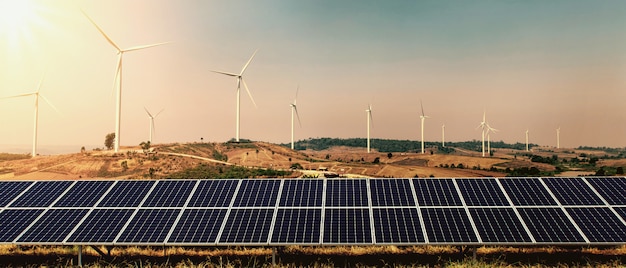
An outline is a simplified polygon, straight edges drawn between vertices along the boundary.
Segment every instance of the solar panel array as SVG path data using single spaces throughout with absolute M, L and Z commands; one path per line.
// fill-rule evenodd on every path
M 0 181 L 0 244 L 91 245 L 368 245 L 380 244 L 403 245 L 435 244 L 458 245 L 531 245 L 535 244 L 600 245 L 626 244 L 626 177 L 591 177 L 587 178 L 514 178 L 360 179 L 262 179 L 121 181 Z

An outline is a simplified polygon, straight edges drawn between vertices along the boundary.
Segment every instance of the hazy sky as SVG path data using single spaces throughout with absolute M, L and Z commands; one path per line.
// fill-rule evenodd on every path
M 107 133 L 114 132 L 115 100 L 112 93 L 117 53 L 81 13 L 81 7 L 121 48 L 167 41 L 174 43 L 124 54 L 123 73 L 122 145 L 136 145 L 148 139 L 149 121 L 143 106 L 154 112 L 166 109 L 156 120 L 156 142 L 224 141 L 235 136 L 235 79 L 209 71 L 239 72 L 255 49 L 260 49 L 244 76 L 258 106 L 254 107 L 246 94 L 242 94 L 241 138 L 279 143 L 290 141 L 290 105 L 299 84 L 298 106 L 303 127 L 296 129 L 296 139 L 315 137 L 366 137 L 366 105 L 373 105 L 372 137 L 419 140 L 419 99 L 423 99 L 425 114 L 431 117 L 426 122 L 426 141 L 440 141 L 442 124 L 446 124 L 446 140 L 458 141 L 480 139 L 481 133 L 476 129 L 486 109 L 488 122 L 499 131 L 491 139 L 523 143 L 525 130 L 529 129 L 532 143 L 556 145 L 556 128 L 561 126 L 561 147 L 575 147 L 580 145 L 625 147 L 626 140 L 626 1 L 439 1 L 397 1 L 273 0 L 253 1 L 166 0 L 48 1 L 0 0 L 0 92 L 0 97 L 34 92 L 42 74 L 46 73 L 41 91 L 62 113 L 57 113 L 45 103 L 40 103 L 39 146 L 57 145 L 102 146 Z M 35 97 L 0 100 L 0 145 L 0 151 L 14 145 L 31 145 Z M 13 1 L 28 3 L 25 8 L 14 6 Z

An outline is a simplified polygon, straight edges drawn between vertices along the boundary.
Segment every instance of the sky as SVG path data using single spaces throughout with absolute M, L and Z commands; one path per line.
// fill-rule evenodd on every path
M 38 148 L 68 147 L 77 151 L 82 147 L 104 147 L 104 137 L 115 130 L 115 98 L 113 92 L 117 56 L 115 50 L 80 11 L 85 11 L 121 48 L 171 41 L 165 45 L 124 53 L 122 76 L 121 146 L 137 145 L 149 138 L 149 121 L 144 106 L 153 113 L 165 109 L 156 119 L 153 143 L 209 141 L 223 142 L 235 137 L 236 79 L 210 71 L 239 72 L 254 51 L 259 50 L 243 76 L 256 102 L 257 108 L 243 90 L 241 96 L 241 138 L 278 143 L 290 143 L 291 107 L 298 88 L 297 104 L 302 126 L 295 129 L 296 140 L 320 137 L 354 138 L 366 136 L 366 108 L 372 104 L 372 138 L 420 140 L 420 99 L 428 119 L 425 123 L 425 141 L 440 141 L 443 123 L 447 141 L 481 140 L 481 131 L 477 128 L 485 111 L 488 124 L 500 131 L 491 135 L 491 140 L 523 143 L 528 128 L 531 143 L 556 147 L 556 128 L 561 128 L 561 147 L 596 146 L 626 147 L 626 112 L 623 104 L 626 99 L 626 1 L 591 1 L 569 0 L 538 1 L 486 0 L 480 1 L 274 0 L 254 1 L 172 0 L 92 1 L 68 0 L 0 0 L 0 98 L 34 92 L 43 76 L 41 92 L 59 111 L 40 100 Z M 34 119 L 34 96 L 0 100 L 0 151 L 30 152 Z

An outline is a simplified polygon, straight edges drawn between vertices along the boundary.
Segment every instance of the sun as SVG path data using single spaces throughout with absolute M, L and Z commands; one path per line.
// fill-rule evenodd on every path
M 37 13 L 39 8 L 36 2 L 29 0 L 0 0 L 0 42 L 6 42 L 11 47 L 17 46 L 21 38 L 28 38 L 31 33 L 29 32 L 30 24 L 35 22 L 39 19 Z

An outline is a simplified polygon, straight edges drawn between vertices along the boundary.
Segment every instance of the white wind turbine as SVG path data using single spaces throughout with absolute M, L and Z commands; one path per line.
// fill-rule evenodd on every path
M 486 111 L 484 111 L 483 115 L 483 119 L 482 121 L 477 128 L 481 128 L 482 134 L 482 157 L 486 156 L 485 155 L 485 134 L 486 130 L 488 127 L 486 120 Z
M 369 105 L 367 110 L 365 110 L 367 114 L 367 153 L 369 153 L 371 152 L 370 145 L 370 124 L 373 123 L 372 114 L 372 109 L 371 104 Z
M 494 133 L 498 131 L 499 130 L 492 128 L 487 122 L 487 129 L 486 133 L 487 137 L 487 144 L 488 148 L 487 152 L 490 156 L 491 155 L 490 144 L 490 132 Z
M 291 149 L 294 150 L 294 113 L 297 118 L 300 126 L 301 128 L 301 122 L 299 116 L 299 114 L 297 108 L 297 98 L 299 89 L 299 85 L 296 92 L 296 96 L 294 100 L 290 105 L 292 109 L 291 110 Z
M 442 147 L 445 147 L 445 124 L 443 124 L 442 127 Z
M 526 149 L 526 151 L 529 151 L 529 130 L 527 129 L 525 133 Z
M 148 110 L 145 106 L 144 109 L 146 112 L 150 121 L 149 126 L 149 140 L 150 144 L 152 144 L 153 136 L 155 131 L 155 127 L 154 120 L 160 113 L 164 111 L 164 109 L 161 109 L 158 113 L 153 116 Z
M 121 117 L 121 108 L 122 86 L 122 63 L 123 53 L 138 50 L 161 45 L 169 43 L 167 42 L 157 43 L 148 45 L 136 46 L 124 49 L 120 48 L 85 12 L 81 10 L 88 20 L 92 23 L 108 42 L 110 44 L 117 50 L 118 58 L 115 78 L 114 81 L 116 88 L 117 86 L 116 97 L 116 115 L 114 149 L 115 153 L 119 151 L 121 137 L 120 133 Z
M 556 129 L 557 139 L 557 149 L 561 148 L 560 147 L 560 126 Z
M 245 89 L 253 103 L 255 107 L 257 107 L 255 102 L 243 78 L 243 75 L 246 69 L 258 51 L 258 48 L 252 55 L 248 61 L 243 67 L 240 73 L 238 74 L 226 72 L 211 70 L 213 72 L 230 76 L 237 78 L 236 105 L 236 142 L 240 142 L 240 92 L 241 84 L 243 84 Z
M 38 129 L 38 119 L 39 109 L 38 104 L 39 102 L 39 98 L 41 98 L 56 111 L 59 112 L 57 108 L 44 96 L 40 92 L 41 86 L 43 81 L 43 77 L 39 83 L 36 91 L 32 93 L 29 93 L 12 96 L 0 98 L 1 99 L 17 98 L 20 97 L 35 96 L 35 104 L 34 119 L 33 140 L 33 144 L 31 157 L 33 158 L 37 156 Z
M 420 115 L 421 123 L 421 153 L 423 154 L 425 153 L 424 134 L 424 127 L 425 119 L 428 118 L 429 118 L 429 116 L 425 116 L 422 102 L 420 99 L 421 111 L 421 117 Z

